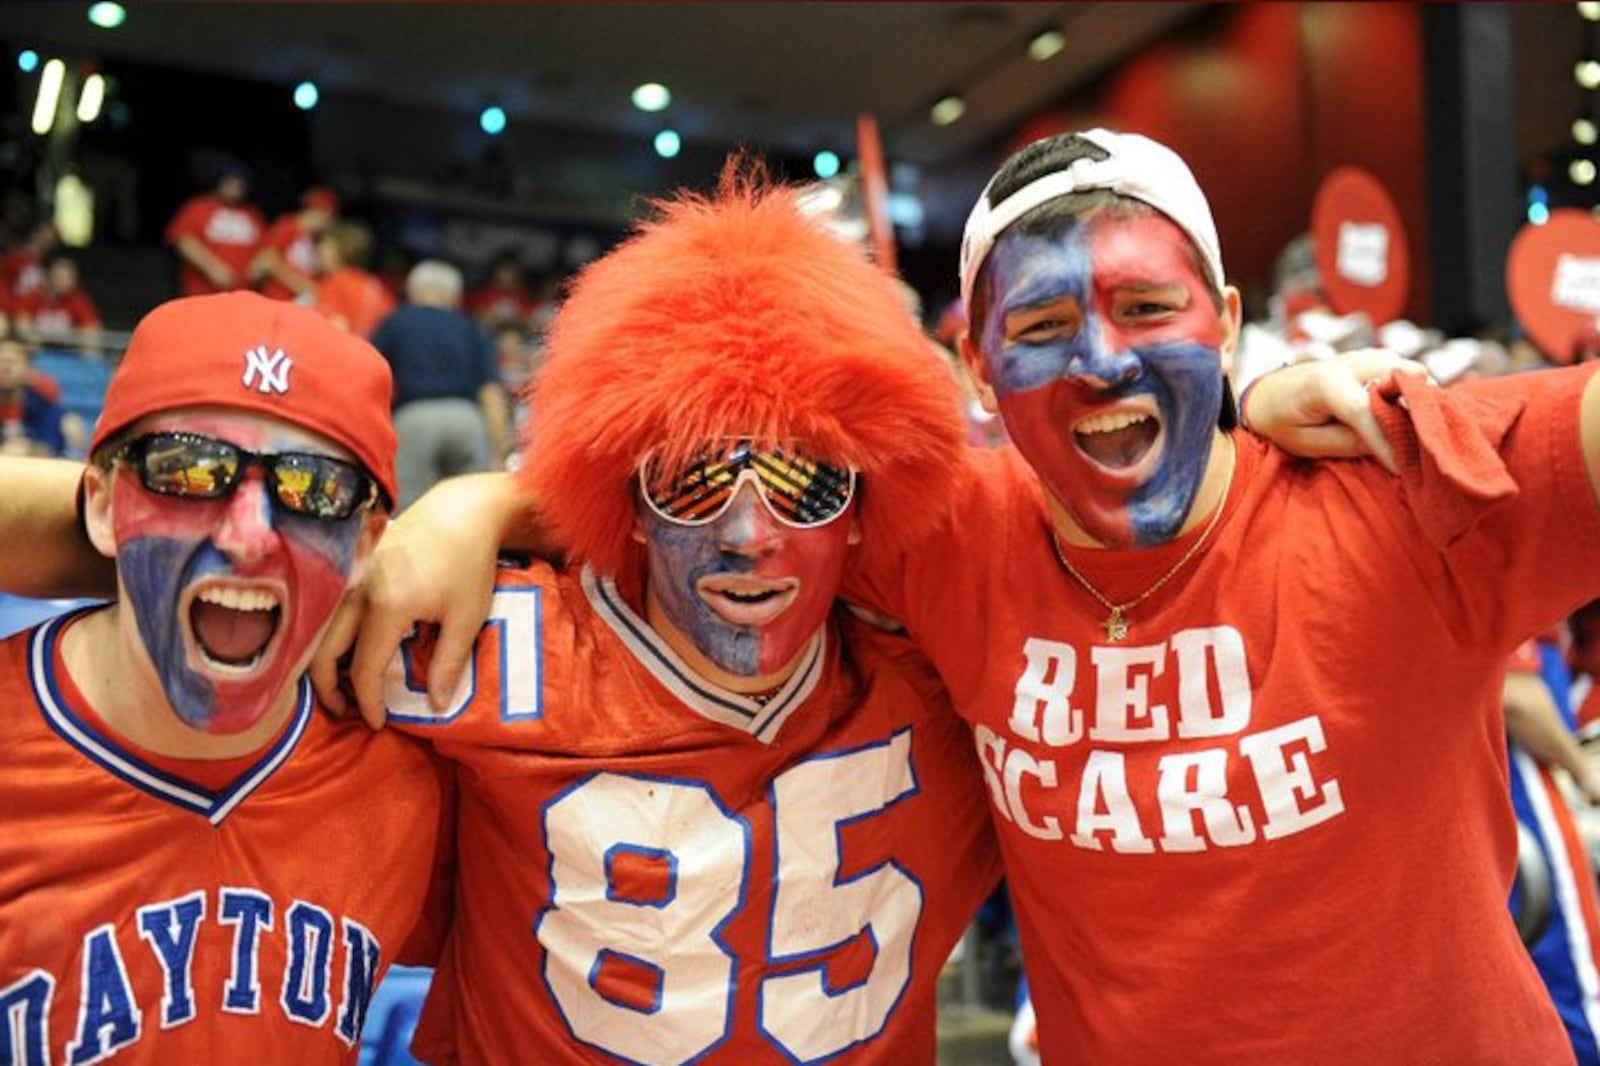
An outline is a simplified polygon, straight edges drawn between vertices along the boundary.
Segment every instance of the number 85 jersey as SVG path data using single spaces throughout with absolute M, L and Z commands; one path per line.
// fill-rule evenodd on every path
M 929 670 L 908 644 L 837 611 L 785 686 L 760 702 L 713 687 L 690 672 L 607 580 L 535 566 L 502 571 L 491 616 L 479 641 L 473 669 L 445 713 L 431 713 L 422 694 L 426 649 L 403 647 L 385 691 L 393 722 L 427 738 L 460 768 L 458 911 L 415 1045 L 427 1061 L 577 1063 L 933 1063 L 936 977 L 975 910 L 998 881 L 999 865 L 972 745 Z

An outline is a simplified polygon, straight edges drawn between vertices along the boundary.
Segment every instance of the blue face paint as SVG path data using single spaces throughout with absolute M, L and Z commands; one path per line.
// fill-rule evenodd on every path
M 1147 546 L 1172 540 L 1183 529 L 1204 480 L 1224 388 L 1220 368 L 1221 322 L 1206 284 L 1194 267 L 1183 232 L 1162 216 L 1104 217 L 1051 238 L 1012 234 L 1002 235 L 987 265 L 989 313 L 979 340 L 1009 434 L 1025 458 L 1068 513 L 1096 541 L 1111 547 Z
M 344 590 L 354 563 L 365 520 L 361 513 L 340 521 L 323 521 L 280 511 L 271 499 L 261 473 L 249 472 L 231 497 L 217 500 L 183 499 L 144 490 L 135 471 L 121 467 L 112 482 L 119 579 L 126 593 L 125 603 L 173 712 L 192 729 L 219 734 L 242 732 L 260 721 L 289 691 Z M 274 625 L 267 631 L 265 611 L 255 623 L 270 635 L 250 666 L 230 666 L 210 660 L 192 623 L 204 589 L 253 596 L 270 595 L 277 603 Z M 308 438 L 298 435 L 268 438 L 260 418 L 220 416 L 160 420 L 153 428 L 182 428 L 216 435 L 257 451 L 308 450 Z M 212 622 L 230 611 L 208 608 Z
M 706 525 L 689 527 L 666 521 L 644 507 L 639 508 L 649 557 L 649 584 L 652 598 L 668 626 L 657 626 L 680 653 L 693 652 L 719 670 L 739 678 L 772 678 L 790 666 L 824 623 L 838 592 L 852 527 L 849 514 L 823 527 L 796 530 L 777 521 L 768 511 L 754 484 L 741 486 L 727 511 Z

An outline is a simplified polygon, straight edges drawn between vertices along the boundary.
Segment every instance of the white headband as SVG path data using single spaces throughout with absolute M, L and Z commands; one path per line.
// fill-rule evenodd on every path
M 993 207 L 989 199 L 992 177 L 966 222 L 960 256 L 961 299 L 969 314 L 976 277 L 1000 235 L 1022 216 L 1050 200 L 1078 191 L 1104 189 L 1144 202 L 1162 212 L 1185 231 L 1207 264 L 1217 285 L 1224 283 L 1219 244 L 1212 215 L 1204 195 L 1184 161 L 1171 149 L 1140 135 L 1093 129 L 1076 135 L 1110 153 L 1104 160 L 1082 157 L 1060 170 L 1050 172 L 1017 190 Z

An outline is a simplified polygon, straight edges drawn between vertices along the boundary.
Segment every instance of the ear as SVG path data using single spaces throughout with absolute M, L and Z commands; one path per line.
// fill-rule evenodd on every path
M 647 534 L 642 520 L 638 515 L 636 506 L 635 514 L 632 521 L 631 537 L 633 541 L 642 545 L 648 543 Z
M 1221 333 L 1220 360 L 1225 375 L 1231 375 L 1242 323 L 1242 299 L 1238 289 L 1232 285 L 1223 287 L 1223 309 L 1220 319 Z
M 117 553 L 112 502 L 114 470 L 89 463 L 84 469 L 82 487 L 83 497 L 83 520 L 86 533 L 93 547 L 103 556 L 114 559 Z
M 371 507 L 364 515 L 362 528 L 355 546 L 351 571 L 346 583 L 347 588 L 353 587 L 365 579 L 370 569 L 375 550 L 390 521 L 388 513 Z
M 969 377 L 974 391 L 983 409 L 990 414 L 997 414 L 999 410 L 996 395 L 989 374 L 988 366 L 981 350 L 969 331 L 963 330 L 957 340 L 962 362 Z
M 846 540 L 846 545 L 853 546 L 859 544 L 863 538 L 863 533 L 859 513 L 859 507 L 852 509 L 849 521 L 849 529 Z

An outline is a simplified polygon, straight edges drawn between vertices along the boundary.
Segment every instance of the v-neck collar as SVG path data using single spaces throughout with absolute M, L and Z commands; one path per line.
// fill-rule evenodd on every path
M 687 708 L 714 722 L 745 732 L 764 744 L 771 744 L 789 715 L 809 697 L 823 675 L 827 656 L 826 627 L 821 628 L 804 651 L 800 666 L 769 700 L 764 702 L 721 688 L 701 678 L 626 602 L 611 579 L 599 577 L 586 565 L 582 573 L 582 588 L 596 612 L 645 668 Z
M 57 734 L 97 766 L 151 796 L 201 815 L 216 826 L 263 783 L 291 756 L 309 725 L 313 711 L 312 691 L 308 679 L 301 677 L 290 723 L 261 757 L 225 788 L 215 792 L 156 767 L 122 747 L 114 739 L 85 721 L 64 698 L 56 677 L 55 650 L 61 632 L 85 611 L 78 611 L 40 625 L 29 642 L 29 674 L 33 692 L 45 720 Z

